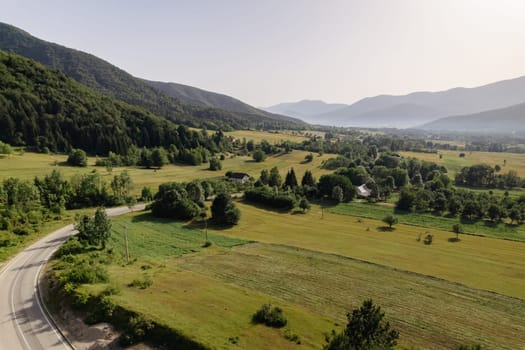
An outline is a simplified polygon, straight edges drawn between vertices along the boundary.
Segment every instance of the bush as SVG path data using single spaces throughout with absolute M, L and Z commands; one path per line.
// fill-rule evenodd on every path
M 284 327 L 287 323 L 287 321 L 283 314 L 282 308 L 276 307 L 272 308 L 270 304 L 264 304 L 252 317 L 252 322 L 256 324 L 264 324 L 270 327 L 279 328 Z
M 64 272 L 60 277 L 60 281 L 64 284 L 69 282 L 75 284 L 88 284 L 107 282 L 109 278 L 106 270 L 101 266 L 97 264 L 90 264 L 84 261 L 84 262 L 77 264 L 72 268 Z
M 209 162 L 209 170 L 215 171 L 222 170 L 222 164 L 220 160 L 216 158 L 211 158 Z
M 153 284 L 153 280 L 148 276 L 144 276 L 143 280 L 135 279 L 129 284 L 127 285 L 130 287 L 137 287 L 141 289 L 146 289 L 152 285 Z
M 265 152 L 259 149 L 259 150 L 254 151 L 253 156 L 254 161 L 258 162 L 262 162 L 266 159 L 266 155 Z
M 79 149 L 74 149 L 69 155 L 66 162 L 70 165 L 73 166 L 86 167 L 87 165 L 87 156 L 85 152 L 83 150 Z
M 296 204 L 296 197 L 286 194 L 281 194 L 273 192 L 268 186 L 264 186 L 262 187 L 256 188 L 249 190 L 245 192 L 245 199 L 248 201 L 254 202 L 270 206 L 274 208 L 281 209 L 285 209 L 290 210 L 294 208 Z
M 55 258 L 60 258 L 67 255 L 75 255 L 81 253 L 85 248 L 83 244 L 79 242 L 77 238 L 76 237 L 72 237 L 64 244 L 60 247 L 54 255 Z

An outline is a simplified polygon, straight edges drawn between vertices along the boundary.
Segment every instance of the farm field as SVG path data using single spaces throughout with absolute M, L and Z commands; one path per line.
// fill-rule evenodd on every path
M 119 226 L 128 225 L 131 258 L 138 260 L 130 265 L 110 265 L 111 284 L 121 291 L 112 297 L 117 303 L 180 330 L 184 334 L 217 349 L 253 348 L 306 349 L 321 349 L 324 342 L 324 333 L 341 327 L 346 321 L 345 314 L 369 297 L 382 306 L 393 326 L 401 332 L 400 348 L 443 349 L 457 348 L 458 344 L 479 343 L 488 348 L 515 349 L 520 347 L 519 335 L 525 331 L 525 301 L 471 288 L 446 281 L 320 251 L 303 249 L 288 245 L 250 242 L 242 239 L 223 237 L 236 228 L 210 232 L 211 248 L 202 248 L 203 232 L 184 224 L 155 219 L 144 213 L 135 213 L 114 219 L 114 231 L 108 247 L 123 253 L 124 243 Z M 282 307 L 289 322 L 285 329 L 301 338 L 300 347 L 284 338 L 285 331 L 251 324 L 251 315 L 265 302 Z M 141 275 L 150 277 L 154 283 L 147 289 L 128 287 L 129 283 Z M 104 289 L 106 285 L 88 285 L 83 288 L 96 292 Z M 276 230 L 276 240 L 285 242 L 287 236 L 284 231 Z M 293 217 L 308 217 L 304 215 L 278 214 Z M 322 240 L 330 238 L 327 230 Z M 394 236 L 382 240 L 396 240 Z
M 499 165 L 502 167 L 501 173 L 506 173 L 510 170 L 515 170 L 520 177 L 525 177 L 525 154 L 492 152 L 462 151 L 439 150 L 439 153 L 407 152 L 399 152 L 404 157 L 411 157 L 423 160 L 431 161 L 446 167 L 450 176 L 453 178 L 455 174 L 465 166 L 471 166 L 477 164 L 484 163 L 492 166 Z M 459 153 L 466 153 L 464 158 L 459 157 Z M 439 154 L 442 154 L 442 159 L 439 158 Z M 504 162 L 506 159 L 506 164 L 504 167 Z
M 371 204 L 364 202 L 352 201 L 354 202 L 342 203 L 327 209 L 329 211 L 336 214 L 355 216 L 381 220 L 388 215 L 393 215 L 398 219 L 399 223 L 404 224 L 418 226 L 425 228 L 433 228 L 445 231 L 452 231 L 452 226 L 457 223 L 463 223 L 462 227 L 466 233 L 496 238 L 513 240 L 525 242 L 525 225 L 515 225 L 508 223 L 494 223 L 488 220 L 481 220 L 464 222 L 459 217 L 449 218 L 451 217 L 433 215 L 430 213 L 402 213 L 396 212 L 394 206 L 390 205 L 375 204 Z
M 321 220 L 321 209 L 315 205 L 308 214 L 297 214 L 281 213 L 241 203 L 237 203 L 242 215 L 239 224 L 227 230 L 211 231 L 222 235 L 267 243 L 282 244 L 359 259 L 399 269 L 436 277 L 463 284 L 474 288 L 488 290 L 519 298 L 525 298 L 525 261 L 523 257 L 525 250 L 525 243 L 462 234 L 460 242 L 450 243 L 447 239 L 455 236 L 452 232 L 399 224 L 393 232 L 385 231 L 383 221 L 336 214 L 325 211 Z M 417 240 L 420 235 L 423 236 L 426 231 L 434 236 L 433 244 L 428 246 Z
M 82 168 L 58 165 L 66 161 L 67 155 L 52 155 L 32 153 L 15 154 L 0 160 L 2 165 L 0 169 L 0 180 L 10 177 L 16 177 L 21 179 L 32 180 L 37 176 L 42 177 L 48 174 L 54 169 L 59 169 L 67 180 L 75 174 L 87 173 L 97 170 L 107 182 L 111 181 L 112 177 L 119 174 L 126 169 L 130 175 L 135 185 L 134 191 L 138 194 L 144 186 L 150 186 L 154 191 L 159 184 L 172 181 L 181 182 L 190 181 L 196 179 L 215 178 L 223 176 L 227 171 L 244 172 L 258 178 L 262 169 L 269 169 L 277 165 L 283 177 L 292 166 L 300 180 L 305 170 L 311 170 L 316 177 L 331 171 L 320 168 L 322 161 L 334 156 L 327 153 L 321 156 L 315 155 L 312 163 L 303 163 L 304 157 L 310 152 L 294 151 L 290 153 L 270 156 L 263 162 L 258 163 L 253 161 L 251 157 L 233 157 L 222 161 L 223 169 L 219 171 L 209 171 L 207 163 L 200 166 L 168 165 L 159 170 L 147 169 L 136 167 L 115 167 L 110 174 L 104 167 L 94 167 L 96 159 L 91 156 L 88 160 L 88 167 Z
M 234 138 L 242 140 L 244 137 L 247 141 L 252 140 L 256 143 L 259 143 L 263 140 L 265 140 L 272 144 L 279 143 L 284 141 L 299 142 L 299 143 L 303 141 L 308 140 L 308 137 L 302 135 L 298 132 L 294 131 L 289 131 L 271 132 L 252 130 L 237 130 L 233 131 L 224 132 L 225 135 L 234 137 Z

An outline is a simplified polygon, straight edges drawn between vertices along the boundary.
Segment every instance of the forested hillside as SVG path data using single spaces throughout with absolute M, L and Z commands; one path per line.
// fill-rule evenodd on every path
M 93 55 L 41 40 L 15 27 L 0 22 L 0 49 L 27 57 L 64 73 L 75 80 L 104 94 L 144 108 L 155 114 L 185 125 L 194 126 L 205 126 L 211 129 L 218 129 L 266 128 L 270 129 L 287 128 L 301 128 L 307 125 L 300 121 L 287 117 L 269 114 L 238 112 L 186 103 L 170 96 L 150 86 L 144 81 L 133 76 L 113 65 Z
M 211 141 L 200 133 L 190 131 L 185 127 L 178 127 L 172 122 L 157 116 L 139 107 L 129 105 L 110 97 L 105 96 L 86 87 L 67 77 L 62 73 L 47 68 L 40 64 L 17 55 L 0 51 L 0 140 L 15 145 L 22 145 L 41 150 L 46 147 L 53 151 L 65 151 L 71 148 L 80 148 L 92 153 L 105 154 L 110 150 L 119 153 L 125 153 L 131 145 L 150 147 L 175 145 L 178 149 L 204 146 Z

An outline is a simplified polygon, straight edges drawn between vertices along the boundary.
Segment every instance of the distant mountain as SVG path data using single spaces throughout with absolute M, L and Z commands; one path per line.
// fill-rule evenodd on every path
M 491 110 L 468 115 L 445 117 L 423 125 L 417 128 L 441 131 L 453 131 L 477 133 L 490 133 L 488 134 L 502 133 L 506 134 L 511 133 L 525 135 L 525 103 L 521 103 L 516 105 L 500 109 Z
M 403 118 L 403 123 L 397 127 L 412 127 L 426 123 L 436 119 L 453 115 L 466 115 L 494 109 L 502 108 L 525 102 L 525 76 L 473 88 L 454 88 L 449 90 L 437 92 L 417 92 L 400 96 L 382 95 L 363 99 L 349 106 L 329 112 L 314 116 L 319 120 L 324 120 L 336 125 L 352 126 L 389 126 L 396 125 L 398 119 Z M 400 106 L 411 106 L 402 117 L 399 113 L 404 109 Z M 363 116 L 374 116 L 370 121 L 369 125 Z
M 340 109 L 349 105 L 341 104 L 329 103 L 319 100 L 303 100 L 298 102 L 283 103 L 263 108 L 265 111 L 273 113 L 285 115 L 301 119 L 307 122 L 311 122 L 319 124 L 327 124 L 315 116 L 320 114 L 327 113 Z
M 312 101 L 306 100 L 295 103 L 284 103 L 265 108 L 266 111 L 292 116 L 316 124 L 364 127 L 385 127 L 408 128 L 428 123 L 434 120 L 450 116 L 465 115 L 507 107 L 525 102 L 525 76 L 517 78 L 501 81 L 474 88 L 454 88 L 449 90 L 436 92 L 416 92 L 406 95 L 395 96 L 391 95 L 382 95 L 364 98 L 350 105 L 340 104 L 327 104 L 321 101 Z
M 176 122 L 192 126 L 206 126 L 210 128 L 244 128 L 251 127 L 274 128 L 301 128 L 305 126 L 303 122 L 292 118 L 265 113 L 254 108 L 246 105 L 244 109 L 240 108 L 240 101 L 221 95 L 211 93 L 201 90 L 192 92 L 190 87 L 185 87 L 185 95 L 178 96 L 174 93 L 167 94 L 160 90 L 167 90 L 166 86 L 160 83 L 154 88 L 144 81 L 133 76 L 113 65 L 93 55 L 41 40 L 11 25 L 0 23 L 0 49 L 18 54 L 34 60 L 54 69 L 61 71 L 79 82 L 103 93 L 134 105 L 140 106 L 156 114 Z M 228 105 L 233 106 L 234 111 L 223 109 Z M 205 101 L 200 101 L 198 96 L 206 96 Z M 222 109 L 217 108 L 219 103 Z M 188 95 L 188 100 L 183 97 Z

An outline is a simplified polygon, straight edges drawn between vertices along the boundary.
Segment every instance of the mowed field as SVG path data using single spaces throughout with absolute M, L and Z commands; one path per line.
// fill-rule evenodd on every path
M 243 138 L 247 141 L 252 140 L 256 143 L 260 143 L 262 140 L 266 140 L 271 144 L 279 143 L 285 141 L 297 142 L 299 143 L 308 140 L 308 138 L 299 132 L 295 131 L 290 131 L 270 132 L 251 130 L 236 130 L 234 131 L 224 132 L 225 135 L 234 137 L 234 138 L 242 140 Z
M 400 331 L 400 348 L 439 349 L 453 349 L 462 344 L 480 343 L 487 349 L 519 349 L 523 342 L 519 335 L 525 333 L 525 301 L 380 264 L 347 257 L 354 245 L 360 251 L 357 236 L 378 236 L 367 244 L 381 246 L 380 241 L 386 241 L 393 250 L 404 241 L 401 232 L 377 232 L 374 227 L 368 232 L 365 228 L 373 222 L 366 220 L 358 225 L 348 222 L 349 217 L 337 215 L 348 227 L 346 239 L 342 241 L 332 230 L 333 214 L 326 214 L 320 221 L 317 209 L 306 215 L 280 214 L 240 205 L 243 215 L 240 225 L 231 229 L 210 231 L 211 248 L 202 248 L 204 233 L 190 225 L 155 219 L 144 213 L 135 213 L 114 220 L 114 232 L 109 245 L 117 252 L 124 252 L 121 226 L 127 225 L 133 265 L 110 265 L 111 284 L 120 288 L 120 294 L 111 297 L 118 303 L 174 327 L 186 335 L 216 349 L 321 349 L 324 343 L 324 333 L 344 326 L 346 312 L 360 305 L 365 298 L 371 298 L 381 306 L 394 327 Z M 494 253 L 487 248 L 480 252 L 477 259 L 467 252 L 462 258 L 439 248 L 443 243 L 439 239 L 435 246 L 412 245 L 409 249 L 426 251 L 426 260 L 413 261 L 414 266 L 452 258 L 455 263 L 472 266 Z M 278 330 L 251 324 L 251 315 L 265 302 L 282 307 L 289 322 L 285 329 Z M 148 275 L 153 281 L 152 286 L 144 290 L 128 286 L 132 280 Z M 285 333 L 298 335 L 301 341 L 300 347 L 284 338 Z M 259 210 L 268 215 L 268 220 L 263 226 L 257 219 Z M 305 221 L 318 229 L 315 238 L 304 226 Z M 264 226 L 273 232 L 263 234 L 254 227 Z M 85 286 L 94 291 L 103 290 L 105 285 Z M 506 276 L 495 276 L 488 272 L 487 279 L 499 278 L 502 284 Z M 467 249 L 477 243 L 467 240 L 461 242 Z M 297 221 L 296 229 L 289 226 L 290 218 Z M 262 238 L 260 243 L 251 242 L 254 236 Z M 347 254 L 339 254 L 337 246 L 345 250 Z M 252 220 L 255 226 L 242 225 Z M 319 230 L 317 225 L 327 226 L 325 230 Z M 311 246 L 315 240 L 321 249 Z M 516 263 L 509 258 L 508 265 Z M 397 247 L 398 255 L 404 251 Z M 489 262 L 479 270 L 488 268 Z
M 463 234 L 460 242 L 452 243 L 447 240 L 455 235 L 448 231 L 398 224 L 392 232 L 386 230 L 382 221 L 351 216 L 334 214 L 325 210 L 322 219 L 320 206 L 313 206 L 311 211 L 306 214 L 295 214 L 281 213 L 238 202 L 242 216 L 239 224 L 229 229 L 215 232 L 222 235 L 274 244 L 282 244 L 349 257 L 448 280 L 475 288 L 487 290 L 519 298 L 525 299 L 525 243 Z M 430 246 L 416 239 L 427 232 L 435 236 Z
M 150 186 L 154 191 L 159 184 L 167 182 L 187 182 L 195 179 L 218 178 L 223 176 L 227 171 L 244 172 L 256 178 L 260 175 L 261 170 L 277 166 L 283 177 L 292 166 L 300 180 L 306 170 L 311 170 L 315 177 L 331 172 L 321 168 L 321 162 L 335 155 L 325 154 L 321 156 L 315 155 L 313 161 L 309 163 L 304 163 L 304 157 L 310 152 L 298 151 L 292 151 L 291 153 L 269 156 L 264 162 L 256 163 L 251 157 L 237 156 L 222 161 L 223 169 L 219 171 L 209 171 L 207 162 L 201 166 L 167 165 L 158 170 L 135 167 L 116 167 L 109 173 L 105 167 L 98 167 L 94 166 L 96 159 L 91 156 L 88 160 L 88 167 L 82 168 L 62 165 L 67 159 L 67 155 L 52 155 L 32 153 L 16 154 L 0 159 L 0 180 L 10 177 L 15 177 L 27 180 L 32 180 L 37 176 L 42 177 L 50 173 L 53 169 L 57 169 L 68 179 L 76 174 L 87 173 L 97 170 L 109 184 L 114 175 L 118 175 L 125 170 L 129 173 L 135 185 L 134 191 L 138 194 L 144 186 Z
M 500 165 L 502 169 L 500 173 L 506 173 L 511 170 L 515 170 L 520 177 L 525 177 L 525 154 L 492 152 L 462 151 L 458 151 L 440 150 L 439 153 L 405 152 L 399 152 L 404 157 L 411 157 L 423 160 L 431 161 L 446 167 L 449 173 L 452 178 L 459 171 L 464 167 L 482 163 L 490 165 L 493 167 L 496 165 Z M 459 157 L 459 153 L 465 153 L 465 157 Z M 442 159 L 438 158 L 441 153 Z M 506 165 L 503 164 L 506 159 Z

